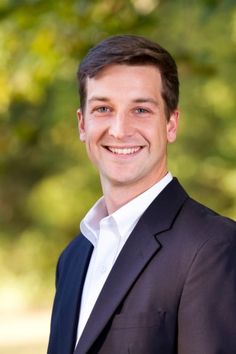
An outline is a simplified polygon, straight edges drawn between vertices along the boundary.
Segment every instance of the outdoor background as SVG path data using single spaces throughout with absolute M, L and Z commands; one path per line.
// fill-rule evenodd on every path
M 170 170 L 177 176 L 192 196 L 219 212 L 236 219 L 236 6 L 235 0 L 104 0 L 43 0 L 0 0 L 0 220 L 0 352 L 4 354 L 45 354 L 49 327 L 50 310 L 54 293 L 54 275 L 57 259 L 64 246 L 77 234 L 81 218 L 101 194 L 97 174 L 86 158 L 84 147 L 79 141 L 77 129 L 76 114 L 79 102 L 75 77 L 79 61 L 91 46 L 110 35 L 127 33 L 143 35 L 157 41 L 172 53 L 178 64 L 181 83 L 181 121 L 178 140 L 169 150 Z

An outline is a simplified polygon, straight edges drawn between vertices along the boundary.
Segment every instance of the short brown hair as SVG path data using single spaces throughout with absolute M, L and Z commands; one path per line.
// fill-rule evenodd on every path
M 80 103 L 82 111 L 84 110 L 86 99 L 86 80 L 93 77 L 104 68 L 113 64 L 140 65 L 152 65 L 157 67 L 161 74 L 163 90 L 162 94 L 165 104 L 167 119 L 169 118 L 171 113 L 177 108 L 179 96 L 179 83 L 176 63 L 168 51 L 167 51 L 158 44 L 140 36 L 130 35 L 118 35 L 109 37 L 91 49 L 82 61 L 77 74 L 79 85 Z

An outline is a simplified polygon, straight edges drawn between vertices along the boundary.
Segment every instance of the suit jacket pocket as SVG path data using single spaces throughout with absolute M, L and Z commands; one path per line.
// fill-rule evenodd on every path
M 139 328 L 144 328 L 159 327 L 161 323 L 164 319 L 165 312 L 161 310 L 156 311 L 143 313 L 127 314 L 120 314 L 115 316 L 113 321 L 112 324 L 112 329 L 118 329 Z
M 158 311 L 137 313 L 122 313 L 115 316 L 112 322 L 111 327 L 104 342 L 98 354 L 145 354 L 170 353 L 164 349 L 166 349 L 166 341 L 168 337 L 165 334 L 165 312 L 161 310 Z

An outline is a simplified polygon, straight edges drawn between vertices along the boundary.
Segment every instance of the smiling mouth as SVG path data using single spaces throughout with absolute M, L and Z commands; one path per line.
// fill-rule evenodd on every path
M 136 153 L 142 149 L 142 147 L 141 146 L 135 147 L 130 147 L 120 148 L 116 147 L 106 146 L 105 148 L 109 151 L 113 153 L 113 154 L 120 155 L 131 155 Z

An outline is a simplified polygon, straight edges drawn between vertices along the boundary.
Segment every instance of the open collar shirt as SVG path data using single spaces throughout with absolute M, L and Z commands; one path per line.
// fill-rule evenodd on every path
M 82 234 L 91 242 L 94 247 L 85 279 L 82 295 L 77 334 L 77 343 L 81 335 L 103 286 L 122 248 L 142 215 L 147 208 L 157 196 L 173 178 L 171 173 L 167 173 L 163 178 L 150 188 L 123 206 L 109 216 L 106 207 L 104 197 L 100 198 L 89 211 L 81 222 L 80 227 Z

